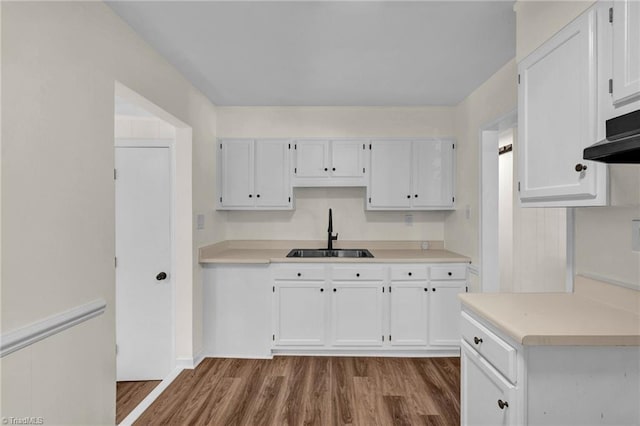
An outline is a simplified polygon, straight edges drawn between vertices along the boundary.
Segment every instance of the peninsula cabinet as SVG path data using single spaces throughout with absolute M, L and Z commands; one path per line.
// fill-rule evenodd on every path
M 371 172 L 367 195 L 367 210 L 441 210 L 454 209 L 454 142 L 450 139 L 399 140 L 377 140 L 370 143 Z
M 518 110 L 519 178 L 518 187 L 523 207 L 562 207 L 606 205 L 608 201 L 607 192 L 607 168 L 605 164 L 583 160 L 583 149 L 597 141 L 598 115 L 598 31 L 597 16 L 605 10 L 598 3 L 560 31 L 518 64 Z
M 464 306 L 461 321 L 461 424 L 465 426 L 486 425 L 637 425 L 640 421 L 638 377 L 640 377 L 639 351 L 637 346 L 523 345 L 507 335 L 482 316 Z
M 324 186 L 366 186 L 365 154 L 366 142 L 358 139 L 343 139 L 329 140 L 302 139 L 293 141 L 294 165 L 293 186 Z
M 221 140 L 218 145 L 218 185 L 219 195 L 217 208 L 221 210 L 288 210 L 293 208 L 290 178 L 290 144 L 289 140 L 263 139 L 243 139 L 241 140 Z

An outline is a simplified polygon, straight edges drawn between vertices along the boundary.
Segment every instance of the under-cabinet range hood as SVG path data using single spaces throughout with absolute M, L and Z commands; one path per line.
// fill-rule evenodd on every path
M 606 121 L 606 139 L 591 146 L 585 149 L 583 155 L 584 159 L 589 160 L 607 163 L 618 164 L 640 164 L 640 110 L 632 112 Z

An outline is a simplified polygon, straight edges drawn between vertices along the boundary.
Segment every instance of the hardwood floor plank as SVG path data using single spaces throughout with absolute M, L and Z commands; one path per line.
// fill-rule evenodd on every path
M 135 407 L 162 381 L 156 380 L 154 381 L 139 381 L 117 382 L 116 391 L 116 424 L 118 424 L 128 416 Z
M 176 379 L 141 416 L 136 423 L 143 425 L 228 425 L 247 426 L 316 425 L 321 426 L 356 425 L 361 426 L 414 425 L 459 425 L 460 406 L 459 397 L 460 364 L 458 358 L 392 358 L 283 356 L 268 360 L 244 359 L 206 359 L 194 370 L 184 370 Z
M 405 401 L 404 397 L 399 396 L 395 396 L 385 395 L 383 398 L 387 408 L 391 415 L 392 420 L 392 424 L 396 426 L 410 426 L 411 424 L 409 417 L 408 410 Z
M 279 395 L 283 388 L 284 378 L 283 376 L 270 376 L 265 379 L 264 384 L 257 398 L 257 404 L 251 416 L 249 424 L 259 426 L 266 426 L 272 424 L 276 411 L 276 403 Z
M 331 359 L 326 357 L 316 357 L 308 361 L 309 365 L 309 372 L 307 381 L 305 385 L 304 412 L 304 425 L 326 425 L 330 424 L 329 409 L 331 402 L 330 384 L 331 380 L 330 373 L 330 369 Z
M 331 390 L 332 396 L 331 406 L 332 410 L 332 425 L 349 425 L 353 423 L 353 413 L 351 405 L 353 398 L 352 380 L 353 372 L 349 367 L 351 363 L 351 359 L 347 357 L 342 358 L 332 358 Z

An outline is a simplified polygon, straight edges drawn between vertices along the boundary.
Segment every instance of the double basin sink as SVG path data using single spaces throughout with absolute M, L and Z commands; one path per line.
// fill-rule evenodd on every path
M 367 249 L 292 249 L 287 255 L 288 258 L 330 258 L 334 257 L 339 258 L 372 258 L 374 257 Z

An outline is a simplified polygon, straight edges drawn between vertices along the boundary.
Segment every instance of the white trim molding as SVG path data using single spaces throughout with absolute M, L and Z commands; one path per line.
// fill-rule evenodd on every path
M 103 299 L 99 299 L 92 302 L 69 309 L 28 325 L 7 333 L 2 334 L 0 345 L 0 358 L 5 356 L 81 323 L 104 313 L 106 306 L 106 301 Z
M 184 369 L 180 367 L 177 367 L 166 377 L 143 399 L 119 425 L 122 426 L 128 426 L 133 424 L 160 395 L 179 375 Z

